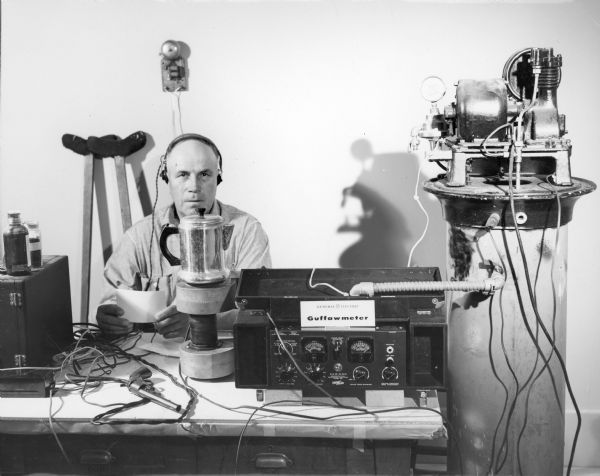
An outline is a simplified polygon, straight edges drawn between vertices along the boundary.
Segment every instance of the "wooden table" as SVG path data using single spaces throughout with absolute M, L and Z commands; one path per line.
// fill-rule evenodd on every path
M 367 414 L 324 405 L 312 406 L 295 404 L 271 406 L 261 409 L 254 389 L 236 389 L 232 377 L 215 381 L 188 381 L 200 396 L 195 407 L 181 423 L 173 422 L 178 413 L 152 403 L 128 410 L 111 418 L 112 424 L 94 425 L 91 418 L 109 409 L 97 406 L 137 400 L 125 387 L 111 382 L 85 394 L 85 402 L 79 393 L 59 391 L 51 398 L 0 398 L 0 473 L 5 474 L 48 472 L 59 474 L 376 474 L 410 474 L 411 449 L 417 440 L 445 437 L 441 416 L 423 407 Z M 183 406 L 188 402 L 188 393 L 154 370 L 151 380 L 164 397 Z M 146 359 L 177 376 L 178 359 L 152 353 Z M 114 369 L 112 375 L 126 377 L 139 365 L 131 361 Z M 428 408 L 440 410 L 436 396 L 427 401 Z M 406 398 L 398 406 L 417 407 L 412 399 Z M 268 408 L 291 413 L 286 415 L 269 412 Z M 62 454 L 57 439 L 65 449 Z

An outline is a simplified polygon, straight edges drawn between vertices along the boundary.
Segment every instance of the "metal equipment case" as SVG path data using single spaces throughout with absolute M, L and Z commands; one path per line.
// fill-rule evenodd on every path
M 446 325 L 444 291 L 429 291 L 388 293 L 370 298 L 339 295 L 323 288 L 315 289 L 308 285 L 312 269 L 248 269 L 242 271 L 237 291 L 236 301 L 241 311 L 234 326 L 236 386 L 240 388 L 275 389 L 301 389 L 310 396 L 316 390 L 299 377 L 291 362 L 281 349 L 280 338 L 311 379 L 334 395 L 363 397 L 364 391 L 394 389 L 439 389 L 445 387 Z M 354 302 L 366 300 L 374 301 L 376 326 L 372 328 L 300 328 L 301 303 L 309 301 Z M 441 281 L 439 269 L 431 268 L 363 269 L 317 269 L 318 280 L 329 283 L 342 290 L 347 290 L 359 282 Z M 357 355 L 362 348 L 368 349 L 364 355 Z M 279 327 L 277 332 L 272 323 Z
M 44 256 L 43 267 L 27 276 L 17 276 L 0 275 L 0 368 L 8 368 L 18 366 L 44 366 L 50 363 L 53 355 L 62 351 L 72 340 L 72 314 L 70 290 L 68 260 L 67 256 Z

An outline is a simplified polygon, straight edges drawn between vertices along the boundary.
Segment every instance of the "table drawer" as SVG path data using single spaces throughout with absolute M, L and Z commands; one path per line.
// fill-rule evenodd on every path
M 120 435 L 86 435 L 60 434 L 59 438 L 70 461 L 66 461 L 52 435 L 1 435 L 0 440 L 0 475 L 37 473 L 68 474 L 120 474 L 139 474 L 194 473 L 197 469 L 197 460 L 196 443 L 193 439 L 182 437 L 155 437 Z

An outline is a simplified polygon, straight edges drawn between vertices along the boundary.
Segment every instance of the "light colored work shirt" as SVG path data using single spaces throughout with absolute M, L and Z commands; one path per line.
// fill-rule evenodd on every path
M 168 305 L 174 300 L 176 279 L 180 266 L 171 266 L 162 253 L 159 246 L 159 238 L 162 227 L 166 224 L 179 225 L 173 204 L 154 212 L 154 230 L 152 226 L 152 216 L 145 217 L 127 230 L 106 264 L 104 272 L 105 290 L 101 304 L 112 302 L 116 302 L 115 288 L 134 289 L 163 289 L 168 290 Z M 249 214 L 232 206 L 217 201 L 210 214 L 218 214 L 223 218 L 224 240 L 225 244 L 224 265 L 231 271 L 231 278 L 237 278 L 241 269 L 271 267 L 271 262 L 268 238 L 259 221 Z M 175 255 L 179 254 L 179 247 L 176 251 L 169 247 Z

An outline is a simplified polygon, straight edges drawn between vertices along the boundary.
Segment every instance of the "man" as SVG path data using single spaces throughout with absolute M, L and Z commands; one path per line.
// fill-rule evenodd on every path
M 268 238 L 261 225 L 254 217 L 232 206 L 224 204 L 216 200 L 217 185 L 221 182 L 222 162 L 220 152 L 211 140 L 198 134 L 185 134 L 174 139 L 169 145 L 162 159 L 159 174 L 168 185 L 173 203 L 138 222 L 127 231 L 106 264 L 104 274 L 107 291 L 97 311 L 97 322 L 103 331 L 113 334 L 123 334 L 132 330 L 132 323 L 123 316 L 123 309 L 116 305 L 116 288 L 147 290 L 164 289 L 168 291 L 167 303 L 172 303 L 175 293 L 176 275 L 179 267 L 171 267 L 160 251 L 158 237 L 162 226 L 169 223 L 177 225 L 180 217 L 195 214 L 203 207 L 207 214 L 220 215 L 224 220 L 225 237 L 228 242 L 225 252 L 225 266 L 230 269 L 232 278 L 236 278 L 242 268 L 271 267 Z M 187 330 L 188 322 L 186 315 L 178 313 L 174 304 L 170 304 L 156 315 L 157 321 L 155 325 L 158 332 L 167 338 L 184 336 Z M 218 327 L 230 329 L 236 314 L 234 310 L 217 315 Z

